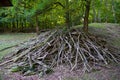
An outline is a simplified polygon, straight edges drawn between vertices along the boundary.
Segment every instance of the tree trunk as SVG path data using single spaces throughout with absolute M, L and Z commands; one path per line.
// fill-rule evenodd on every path
M 16 28 L 17 26 L 17 32 L 19 29 L 18 25 L 19 27 L 18 18 L 16 21 L 16 26 L 17 24 Z
M 98 13 L 98 22 L 101 23 L 101 12 L 99 8 Z
M 39 35 L 39 31 L 38 20 L 38 16 L 36 14 L 36 34 Z
M 86 8 L 85 11 L 84 21 L 84 25 L 83 28 L 84 32 L 88 32 L 88 25 L 89 21 L 88 20 L 89 16 L 90 6 L 91 0 L 84 0 L 86 1 L 85 8 Z
M 117 23 L 115 12 L 115 4 L 114 0 L 112 0 L 112 10 L 114 21 L 114 23 Z
M 16 29 L 15 25 L 15 21 L 16 20 L 12 21 L 12 31 L 14 31 Z
M 105 4 L 106 10 L 105 14 L 106 12 L 105 19 L 106 24 L 108 21 L 108 0 L 105 0 Z
M 24 27 L 24 22 L 22 18 L 21 20 L 21 31 L 23 31 Z
M 11 27 L 10 28 L 10 32 L 12 32 L 13 27 L 12 22 L 12 20 L 10 23 Z
M 71 27 L 71 22 L 70 17 L 69 4 L 69 0 L 66 0 L 66 10 L 65 15 L 66 21 L 66 25 L 68 29 Z
M 24 26 L 26 29 L 27 26 L 27 22 L 25 18 L 24 20 Z

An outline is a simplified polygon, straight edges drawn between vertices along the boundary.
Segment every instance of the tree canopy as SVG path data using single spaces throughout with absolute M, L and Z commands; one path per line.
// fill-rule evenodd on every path
M 15 31 L 23 31 L 27 29 L 29 30 L 29 29 L 34 31 L 37 28 L 42 29 L 46 29 L 63 26 L 68 26 L 68 27 L 76 25 L 79 25 L 83 23 L 83 20 L 85 16 L 85 6 L 87 3 L 87 2 L 91 1 L 90 8 L 89 18 L 89 22 L 103 22 L 114 23 L 118 23 L 120 22 L 119 18 L 120 10 L 120 1 L 118 0 L 81 0 L 11 0 L 13 7 L 1 7 L 0 10 L 0 29 L 4 29 L 4 31 L 9 30 L 14 32 Z

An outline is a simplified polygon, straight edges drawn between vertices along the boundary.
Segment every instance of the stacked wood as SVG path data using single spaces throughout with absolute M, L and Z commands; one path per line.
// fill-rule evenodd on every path
M 117 62 L 117 59 L 113 56 L 115 55 L 111 54 L 105 44 L 105 41 L 101 39 L 100 38 L 90 34 L 87 34 L 83 32 L 78 29 L 72 29 L 67 31 L 61 30 L 48 31 L 44 33 L 41 33 L 37 38 L 29 40 L 29 41 L 22 44 L 18 46 L 11 56 L 9 57 L 13 58 L 8 61 L 0 64 L 3 65 L 9 62 L 9 61 L 12 62 L 16 63 L 21 69 L 19 70 L 21 71 L 25 74 L 31 71 L 38 73 L 42 72 L 45 73 L 51 69 L 57 66 L 66 64 L 65 65 L 69 66 L 71 71 L 75 69 L 78 69 L 82 67 L 84 71 L 89 71 L 92 69 L 92 65 L 102 63 L 103 65 L 107 65 L 109 62 L 113 61 Z

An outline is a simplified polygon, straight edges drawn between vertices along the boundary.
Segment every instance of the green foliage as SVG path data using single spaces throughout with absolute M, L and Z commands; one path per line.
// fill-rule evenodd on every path
M 93 21 L 94 22 L 103 22 L 114 23 L 118 22 L 116 23 L 120 22 L 118 18 L 116 17 L 120 17 L 116 14 L 118 13 L 119 14 L 120 13 L 119 9 L 120 11 L 119 5 L 120 1 L 118 0 L 96 0 L 98 1 L 92 0 L 91 10 L 90 13 L 91 11 L 90 15 L 92 15 Z M 93 19 L 96 18 L 96 20 Z
M 36 20 L 35 18 L 37 15 L 38 19 L 39 20 L 37 20 L 39 28 L 42 29 L 54 28 L 59 26 L 63 26 L 66 25 L 66 12 L 69 12 L 69 19 L 70 25 L 74 26 L 75 25 L 79 25 L 83 23 L 85 7 L 83 6 L 86 4 L 84 0 L 12 0 L 13 7 L 0 8 L 0 29 L 4 29 L 2 30 L 6 31 L 6 29 L 10 31 L 22 31 L 25 29 L 35 29 L 36 25 L 35 26 Z M 90 13 L 90 14 L 89 18 L 90 22 L 107 22 L 111 23 L 115 22 L 119 23 L 120 21 L 119 16 L 120 18 L 120 1 L 118 0 L 92 0 L 91 8 Z M 67 3 L 65 2 L 68 1 Z
M 116 2 L 115 8 L 116 6 L 115 10 L 116 12 L 115 11 L 117 22 L 120 23 L 120 17 L 119 19 L 120 15 L 120 1 L 119 0 L 117 1 Z
M 18 72 L 22 70 L 23 68 L 19 66 L 14 66 L 16 67 L 12 67 L 10 71 L 13 72 Z

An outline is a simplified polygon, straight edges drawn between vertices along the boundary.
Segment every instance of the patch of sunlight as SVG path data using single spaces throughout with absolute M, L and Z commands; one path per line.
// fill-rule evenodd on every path
M 105 28 L 105 23 L 90 23 L 89 25 L 90 27 L 101 28 Z
M 105 28 L 105 23 L 91 23 L 90 22 L 89 27 L 100 28 Z M 74 28 L 79 28 L 83 27 L 83 24 L 79 25 L 74 26 Z

